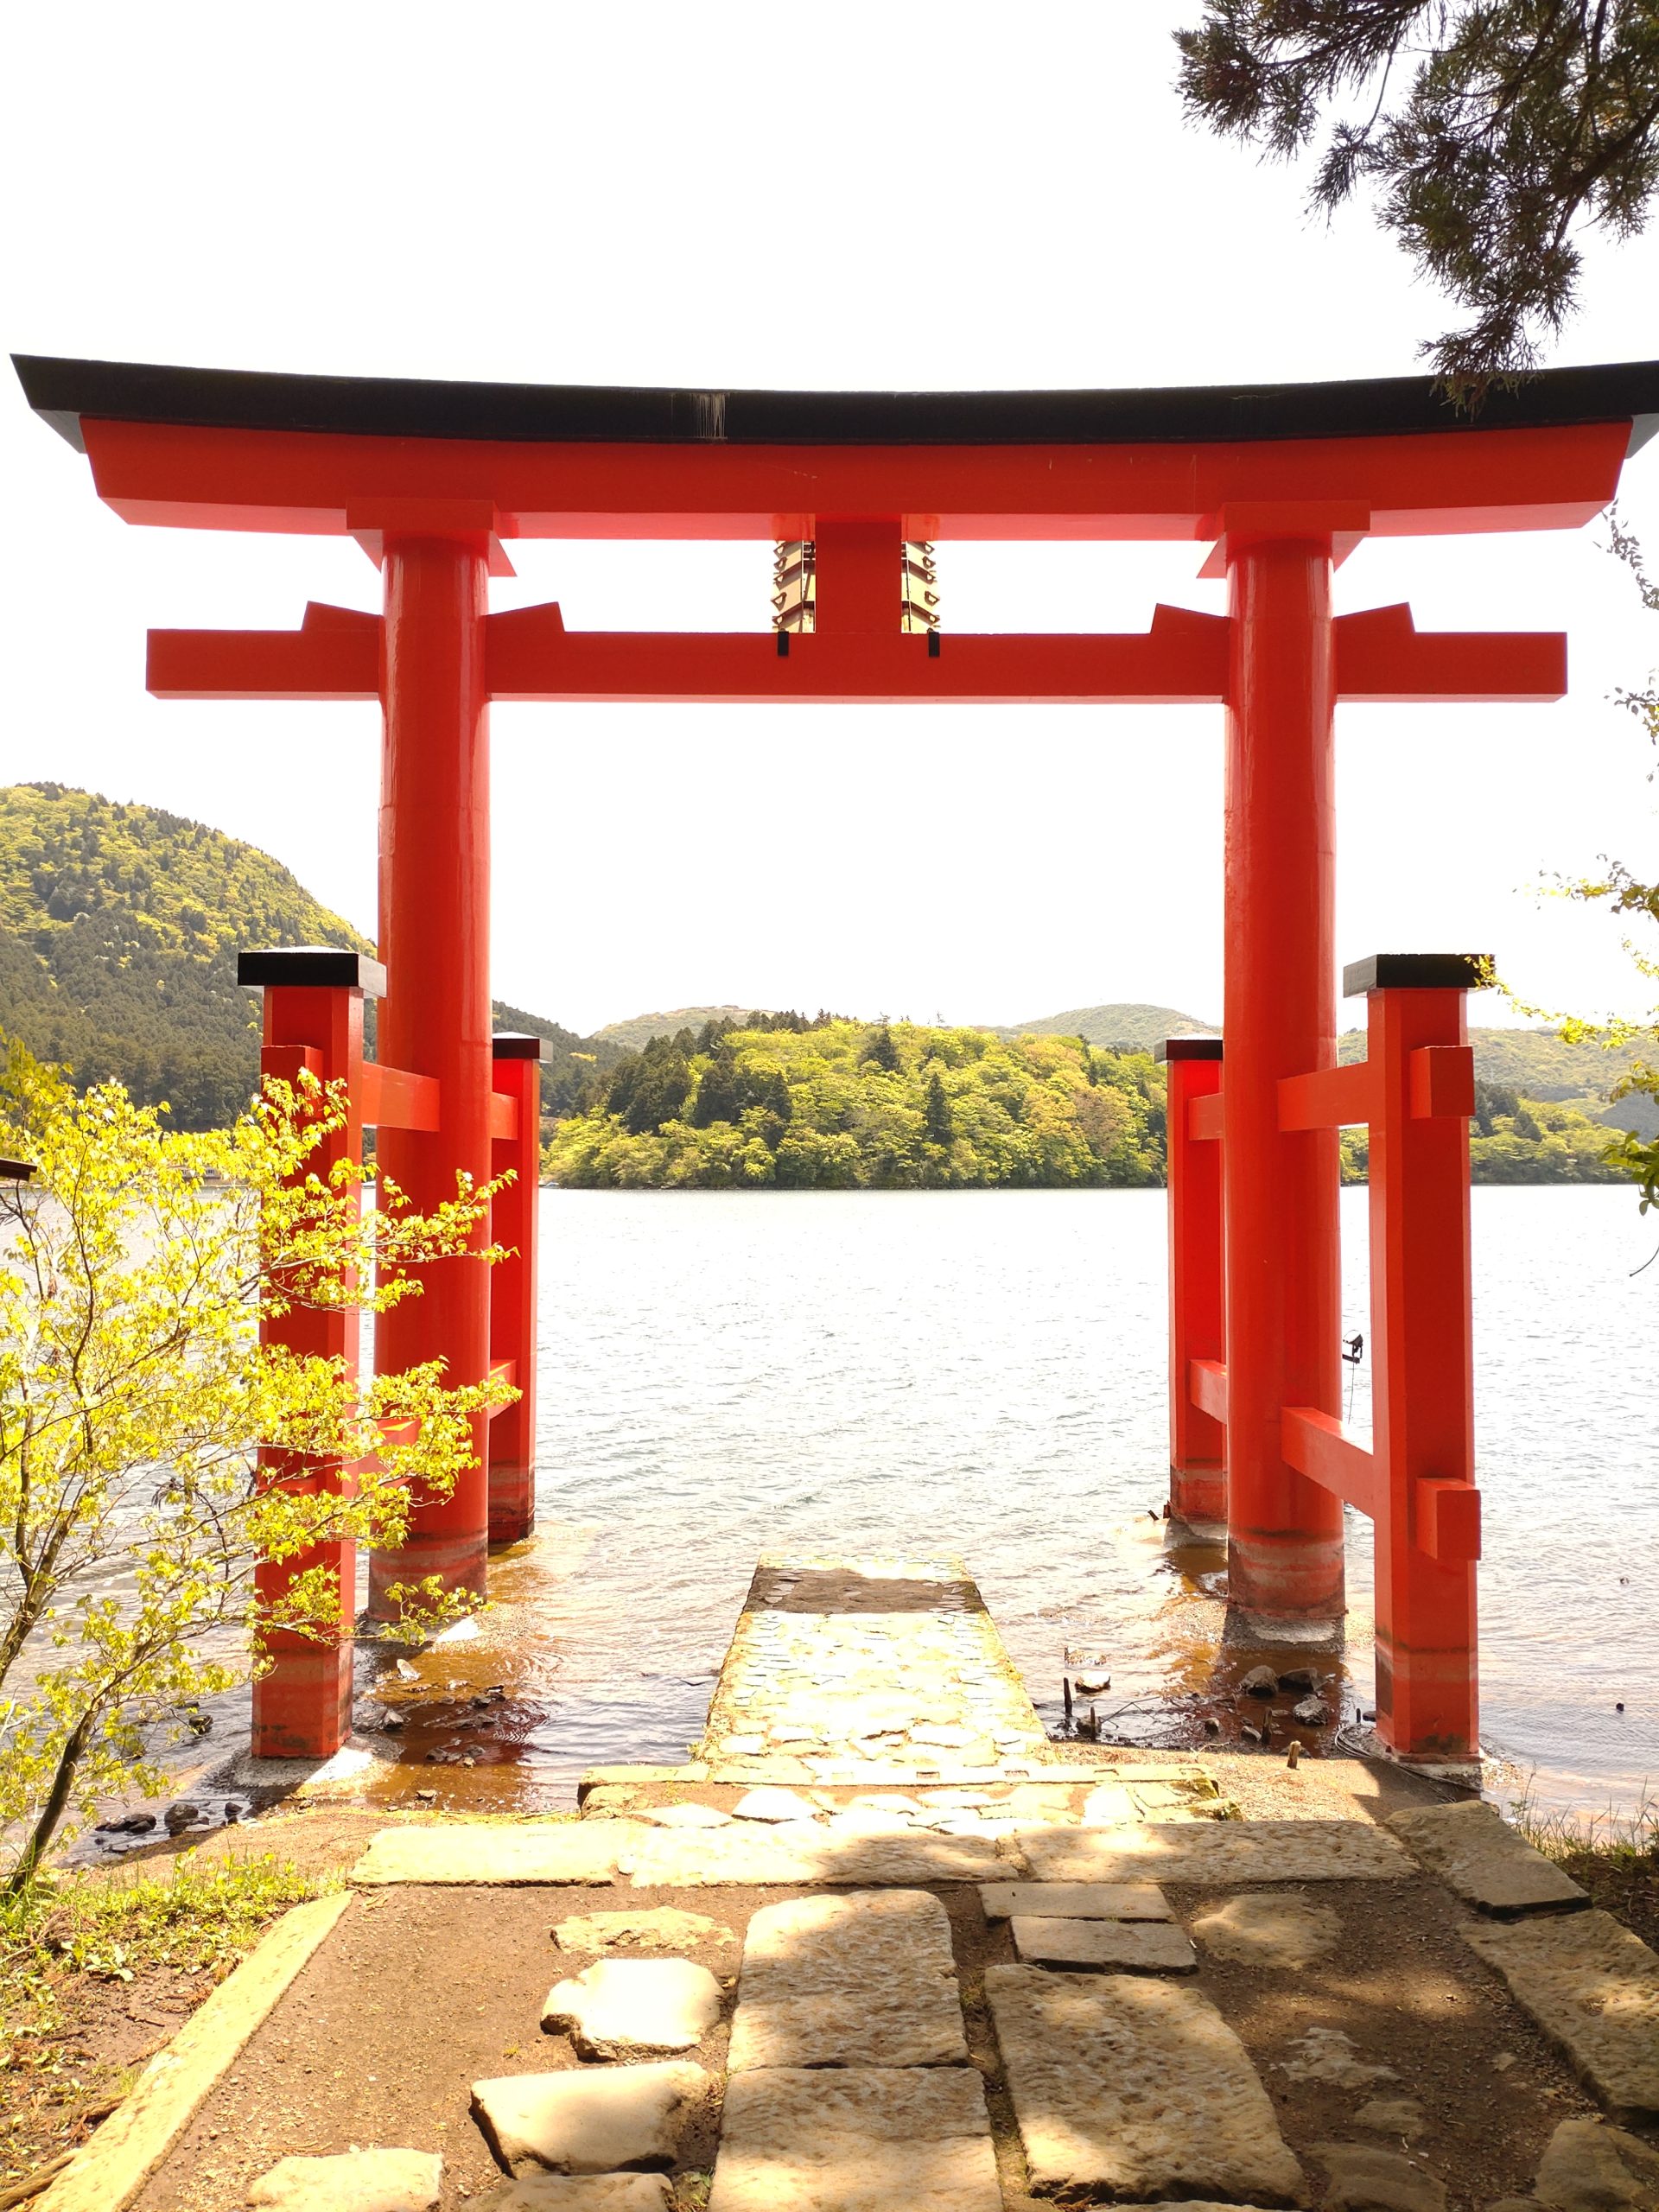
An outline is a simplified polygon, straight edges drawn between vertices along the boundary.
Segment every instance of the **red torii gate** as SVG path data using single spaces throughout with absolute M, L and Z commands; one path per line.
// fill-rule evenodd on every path
M 1404 607 L 1333 616 L 1331 572 L 1363 537 L 1580 527 L 1615 496 L 1622 462 L 1659 419 L 1659 363 L 1550 372 L 1491 397 L 1473 421 L 1451 411 L 1426 379 L 1162 391 L 946 394 L 702 392 L 291 377 L 24 357 L 16 363 L 31 405 L 90 458 L 98 493 L 127 520 L 173 526 L 353 536 L 383 569 L 383 614 L 309 606 L 296 632 L 152 632 L 148 683 L 158 696 L 379 700 L 384 710 L 379 955 L 388 969 L 378 1050 L 389 1066 L 435 1084 L 437 1107 L 382 1134 L 385 1165 L 423 1207 L 492 1169 L 487 706 L 490 700 L 1214 702 L 1227 710 L 1225 1085 L 1216 1105 L 1186 1102 L 1188 1058 L 1171 1067 L 1173 1287 L 1173 1508 L 1202 1514 L 1226 1498 L 1231 1603 L 1262 1624 L 1333 1620 L 1343 1610 L 1342 1500 L 1376 1514 L 1379 1585 L 1417 1592 L 1379 1614 L 1379 1732 L 1400 1756 L 1458 1760 L 1475 1752 L 1472 1456 L 1467 1371 L 1467 1048 L 1458 1057 L 1469 963 L 1373 973 L 1371 1073 L 1336 1071 L 1333 709 L 1338 700 L 1553 700 L 1567 683 L 1560 635 L 1417 634 Z M 490 614 L 486 587 L 515 537 L 805 538 L 816 546 L 816 627 L 808 633 L 568 633 L 556 605 Z M 906 543 L 952 540 L 1191 539 L 1213 547 L 1201 573 L 1229 580 L 1226 616 L 1160 607 L 1145 635 L 906 635 L 899 587 Z M 1371 1119 L 1378 1233 L 1393 1253 L 1376 1460 L 1340 1433 L 1337 1124 Z M 489 1287 L 480 1269 L 449 1269 L 379 1325 L 388 1366 L 441 1356 L 455 1382 L 480 1381 L 491 1364 Z M 481 1590 L 490 1529 L 483 1474 L 420 1514 L 406 1554 L 374 1563 L 372 1592 L 427 1574 Z M 337 1680 L 302 1745 L 326 1753 L 339 1742 Z M 1451 1370 L 1421 1357 L 1422 1337 L 1447 1320 L 1455 1326 Z M 1219 1135 L 1220 1173 L 1195 1168 L 1194 1144 Z M 1416 1560 L 1442 1577 L 1419 1603 Z

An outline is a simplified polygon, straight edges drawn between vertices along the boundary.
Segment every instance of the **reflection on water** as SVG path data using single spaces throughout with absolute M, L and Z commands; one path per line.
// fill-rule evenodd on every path
M 474 1641 L 423 1653 L 409 1683 L 389 1660 L 365 1656 L 360 1719 L 400 1712 L 379 1788 L 401 1798 L 435 1787 L 442 1803 L 560 1802 L 589 1764 L 680 1759 L 696 1734 L 757 1555 L 763 1550 L 957 1552 L 965 1556 L 1041 1712 L 1058 1729 L 1065 1651 L 1108 1655 L 1112 1691 L 1092 1700 L 1103 1730 L 1141 1742 L 1203 1742 L 1202 1715 L 1238 1674 L 1222 1646 L 1221 1555 L 1165 1547 L 1164 1200 L 1160 1192 L 637 1194 L 544 1192 L 537 1534 L 496 1560 L 493 1611 Z M 1651 1632 L 1659 1495 L 1646 1470 L 1654 1412 L 1650 1342 L 1659 1271 L 1630 1279 L 1652 1243 L 1623 1189 L 1477 1191 L 1477 1409 L 1488 1554 L 1482 1571 L 1484 1703 L 1488 1738 L 1558 1804 L 1632 1803 L 1659 1770 L 1659 1647 Z M 1370 1525 L 1351 1516 L 1348 1652 L 1315 1670 L 1352 1713 L 1370 1698 Z M 1344 1194 L 1345 1331 L 1366 1331 L 1363 1192 Z M 1228 1742 L 1250 1713 L 1229 1694 L 1220 1704 Z M 1355 1377 L 1354 1421 L 1369 1421 L 1368 1376 Z M 227 1701 L 215 1746 L 236 1721 Z

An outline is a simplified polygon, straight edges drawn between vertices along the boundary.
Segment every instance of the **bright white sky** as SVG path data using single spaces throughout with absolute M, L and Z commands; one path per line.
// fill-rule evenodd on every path
M 811 10 L 496 0 L 486 9 L 88 3 L 73 22 L 38 8 L 12 18 L 0 118 L 0 338 L 13 350 L 275 370 L 709 385 L 1064 388 L 1406 372 L 1448 313 L 1357 210 L 1328 230 L 1303 213 L 1306 178 L 1182 128 L 1166 29 L 1198 5 L 901 10 L 878 0 Z M 1220 1009 L 1221 716 L 1206 709 L 495 709 L 495 991 L 576 1027 L 706 1001 L 1005 1021 L 1106 1000 L 1158 1000 L 1211 1017 Z M 1606 697 L 1659 660 L 1659 628 L 1589 532 L 1366 546 L 1338 575 L 1343 608 L 1411 598 L 1421 626 L 1567 627 L 1573 695 L 1559 707 L 1343 709 L 1339 950 L 1493 949 L 1518 987 L 1547 1003 L 1630 1002 L 1630 971 L 1610 925 L 1535 896 L 1541 875 L 1588 868 L 1608 849 L 1654 873 L 1655 792 L 1642 734 Z M 291 626 L 308 597 L 373 607 L 378 578 L 351 543 L 132 530 L 95 503 L 86 465 L 0 386 L 5 692 L 0 780 L 53 779 L 173 809 L 262 845 L 364 929 L 373 926 L 377 724 L 369 707 L 158 704 L 142 690 L 149 625 Z M 1192 548 L 944 548 L 945 619 L 960 628 L 1140 628 L 1155 600 L 1219 607 Z M 522 546 L 497 605 L 558 597 L 572 626 L 754 626 L 764 620 L 766 547 Z M 1659 236 L 1592 256 L 1583 313 L 1555 358 L 1580 362 L 1659 355 Z M 1628 470 L 1625 509 L 1659 556 L 1659 443 Z

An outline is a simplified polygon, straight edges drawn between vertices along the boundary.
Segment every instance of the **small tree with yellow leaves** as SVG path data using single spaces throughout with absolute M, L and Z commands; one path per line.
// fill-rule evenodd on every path
M 359 1204 L 373 1168 L 318 1158 L 344 1122 L 344 1099 L 305 1076 L 297 1091 L 276 1083 L 227 1130 L 177 1132 L 112 1083 L 77 1093 L 15 1044 L 0 1084 L 0 1153 L 33 1164 L 30 1179 L 0 1184 L 0 1888 L 15 1895 L 28 1886 L 54 1834 L 113 1792 L 163 1787 L 155 1754 L 187 1712 L 261 1667 L 264 1638 L 276 1627 L 324 1640 L 338 1635 L 340 1593 L 331 1569 L 299 1568 L 279 1601 L 261 1602 L 254 1568 L 340 1541 L 395 1549 L 407 1534 L 412 1486 L 442 1497 L 472 1464 L 474 1418 L 507 1394 L 500 1384 L 447 1388 L 435 1364 L 361 1382 L 340 1362 L 260 1342 L 259 1323 L 302 1305 L 378 1312 L 420 1289 L 410 1267 L 488 1264 L 476 1236 L 491 1193 L 461 1182 L 454 1199 L 426 1216 L 413 1215 L 383 1177 L 372 1207 Z M 343 1463 L 354 1477 L 335 1488 L 287 1487 L 260 1477 L 261 1450 Z M 430 1583 L 405 1588 L 397 1633 L 417 1638 L 467 1604 Z

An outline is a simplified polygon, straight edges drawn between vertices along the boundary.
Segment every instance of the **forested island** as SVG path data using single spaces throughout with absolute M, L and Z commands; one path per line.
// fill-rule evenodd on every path
M 588 1112 L 556 1125 L 546 1153 L 547 1172 L 555 1182 L 582 1187 L 780 1187 L 826 1189 L 1155 1185 L 1164 1177 L 1163 1072 L 1147 1055 L 1093 1048 L 1075 1037 L 998 1038 L 988 1031 L 786 1014 L 707 1024 L 652 1041 L 618 1063 Z
M 553 1124 L 543 1166 L 551 1182 L 577 1188 L 813 1188 L 1130 1187 L 1161 1185 L 1166 1172 L 1165 1071 L 1144 1051 L 1091 1044 L 1081 1036 L 1024 1034 L 787 1013 L 708 1020 L 650 1040 L 592 1081 L 587 1109 Z M 1507 1086 L 1480 1081 L 1471 1134 L 1471 1171 L 1476 1182 L 1617 1182 L 1624 1179 L 1605 1157 L 1613 1133 L 1573 1106 L 1525 1099 Z M 1368 1145 L 1363 1130 L 1343 1134 L 1344 1181 L 1364 1179 Z

